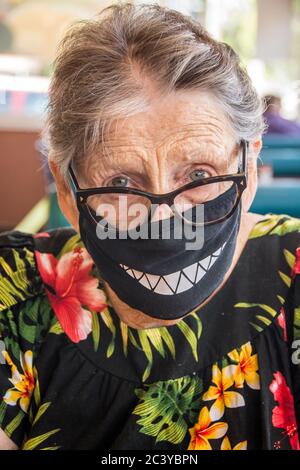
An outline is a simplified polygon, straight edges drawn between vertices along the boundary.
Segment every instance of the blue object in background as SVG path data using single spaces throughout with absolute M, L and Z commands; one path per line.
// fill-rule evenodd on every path
M 263 185 L 259 186 L 254 200 L 250 210 L 252 212 L 264 214 L 271 212 L 276 214 L 280 214 L 284 213 L 296 217 L 300 218 L 300 179 L 281 178 L 279 179 L 274 179 L 273 183 L 269 185 Z
M 258 164 L 258 168 L 262 165 L 268 165 L 272 167 L 274 177 L 269 184 L 260 183 L 253 203 L 250 210 L 253 212 L 264 214 L 271 212 L 277 214 L 288 214 L 294 217 L 300 218 L 300 138 L 296 137 L 290 137 L 269 134 L 263 138 L 263 146 Z
M 293 177 L 300 176 L 300 138 L 284 137 L 280 137 L 277 135 L 268 135 L 263 138 L 263 146 L 258 164 L 258 166 L 266 164 L 272 166 L 274 176 L 289 176 Z
M 263 137 L 263 145 L 268 148 L 285 148 L 283 149 L 292 148 L 296 148 L 300 149 L 300 137 L 280 136 L 277 134 L 268 134 Z
M 46 230 L 63 227 L 70 227 L 70 224 L 64 216 L 60 209 L 58 203 L 56 190 L 52 192 L 48 192 L 49 202 L 49 216 L 46 227 Z

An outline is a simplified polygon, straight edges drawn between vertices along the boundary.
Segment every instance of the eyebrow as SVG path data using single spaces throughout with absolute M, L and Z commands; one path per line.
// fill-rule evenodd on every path
M 124 155 L 127 151 L 121 152 L 108 150 L 108 152 L 102 154 L 98 163 L 105 165 L 110 163 L 112 170 L 127 171 L 138 176 L 141 176 L 145 174 L 145 170 L 144 163 L 149 163 L 149 158 L 145 162 L 144 158 L 140 158 L 136 159 L 135 156 L 143 154 L 138 151 L 132 151 L 127 155 L 133 157 L 128 159 L 124 159 Z M 220 155 L 216 155 L 213 149 L 208 149 L 207 152 L 202 152 L 206 144 L 201 144 L 196 148 L 192 149 L 190 152 L 186 150 L 182 152 L 182 162 L 186 162 L 190 161 L 192 164 L 196 157 L 200 163 L 208 162 L 216 164 L 218 166 L 224 167 L 232 164 L 239 155 L 242 150 L 241 146 L 237 143 L 233 150 L 227 157 L 227 159 L 223 159 Z M 180 151 L 174 152 L 173 150 L 172 156 L 169 157 L 171 161 Z M 140 163 L 142 163 L 140 171 L 139 169 Z M 95 160 L 93 165 L 96 165 Z
M 240 147 L 239 150 L 233 149 L 235 150 L 230 153 L 225 160 L 220 155 L 216 155 L 213 151 L 209 151 L 203 155 L 203 151 L 200 150 L 202 149 L 194 150 L 190 153 L 186 153 L 182 161 L 183 162 L 192 162 L 198 159 L 199 163 L 203 163 L 207 162 L 216 164 L 216 166 L 224 167 L 229 166 L 238 158 L 242 149 Z

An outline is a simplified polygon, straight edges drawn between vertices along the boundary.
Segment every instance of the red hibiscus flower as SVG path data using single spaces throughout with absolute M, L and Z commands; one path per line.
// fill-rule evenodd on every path
M 279 371 L 273 374 L 274 378 L 269 387 L 274 396 L 274 399 L 278 402 L 278 406 L 274 406 L 272 413 L 272 423 L 274 427 L 283 428 L 286 436 L 288 436 L 292 449 L 296 450 L 300 450 L 295 413 L 294 402 L 293 396 L 290 390 L 282 373 Z
M 100 312 L 107 307 L 105 294 L 102 290 L 98 288 L 98 280 L 90 275 L 90 273 L 93 263 L 92 259 L 85 248 L 79 247 L 65 254 L 58 261 L 52 254 L 35 252 L 39 271 L 46 288 L 51 305 L 64 331 L 73 342 L 78 342 L 86 338 L 91 331 L 92 327 L 92 318 L 90 310 Z
M 287 341 L 287 336 L 286 321 L 285 312 L 283 307 L 281 307 L 280 313 L 277 318 L 279 326 L 283 329 L 283 332 L 284 340 Z

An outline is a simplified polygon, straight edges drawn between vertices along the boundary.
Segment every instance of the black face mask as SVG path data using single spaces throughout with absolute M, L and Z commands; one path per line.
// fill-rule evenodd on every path
M 213 291 L 221 284 L 233 258 L 240 224 L 241 208 L 240 202 L 233 214 L 227 220 L 211 225 L 201 227 L 204 243 L 201 249 L 187 249 L 187 243 L 191 243 L 191 234 L 184 231 L 182 239 L 175 239 L 175 216 L 169 218 L 168 235 L 166 239 L 164 223 L 167 219 L 152 222 L 146 226 L 157 229 L 158 239 L 133 239 L 129 236 L 125 239 L 99 239 L 96 230 L 96 225 L 87 206 L 78 204 L 78 209 L 80 213 L 79 223 L 81 238 L 100 273 L 121 300 L 133 308 L 139 310 L 152 317 L 165 320 L 178 319 L 192 311 L 210 296 Z M 234 192 L 230 190 L 217 198 L 204 204 L 204 213 L 217 219 L 219 214 L 224 214 L 224 208 L 232 206 L 232 201 L 235 196 Z M 189 229 L 195 234 L 199 227 Z

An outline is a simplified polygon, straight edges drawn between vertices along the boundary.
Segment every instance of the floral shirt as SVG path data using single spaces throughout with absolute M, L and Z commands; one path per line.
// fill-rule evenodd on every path
M 71 228 L 56 229 L 34 235 L 17 231 L 11 231 L 0 234 L 0 427 L 21 449 L 174 450 L 300 449 L 297 426 L 300 422 L 300 220 L 284 215 L 267 214 L 253 229 L 237 264 L 224 285 L 207 304 L 197 309 L 174 325 L 160 328 L 135 329 L 122 322 L 113 308 L 101 276 L 77 233 Z

